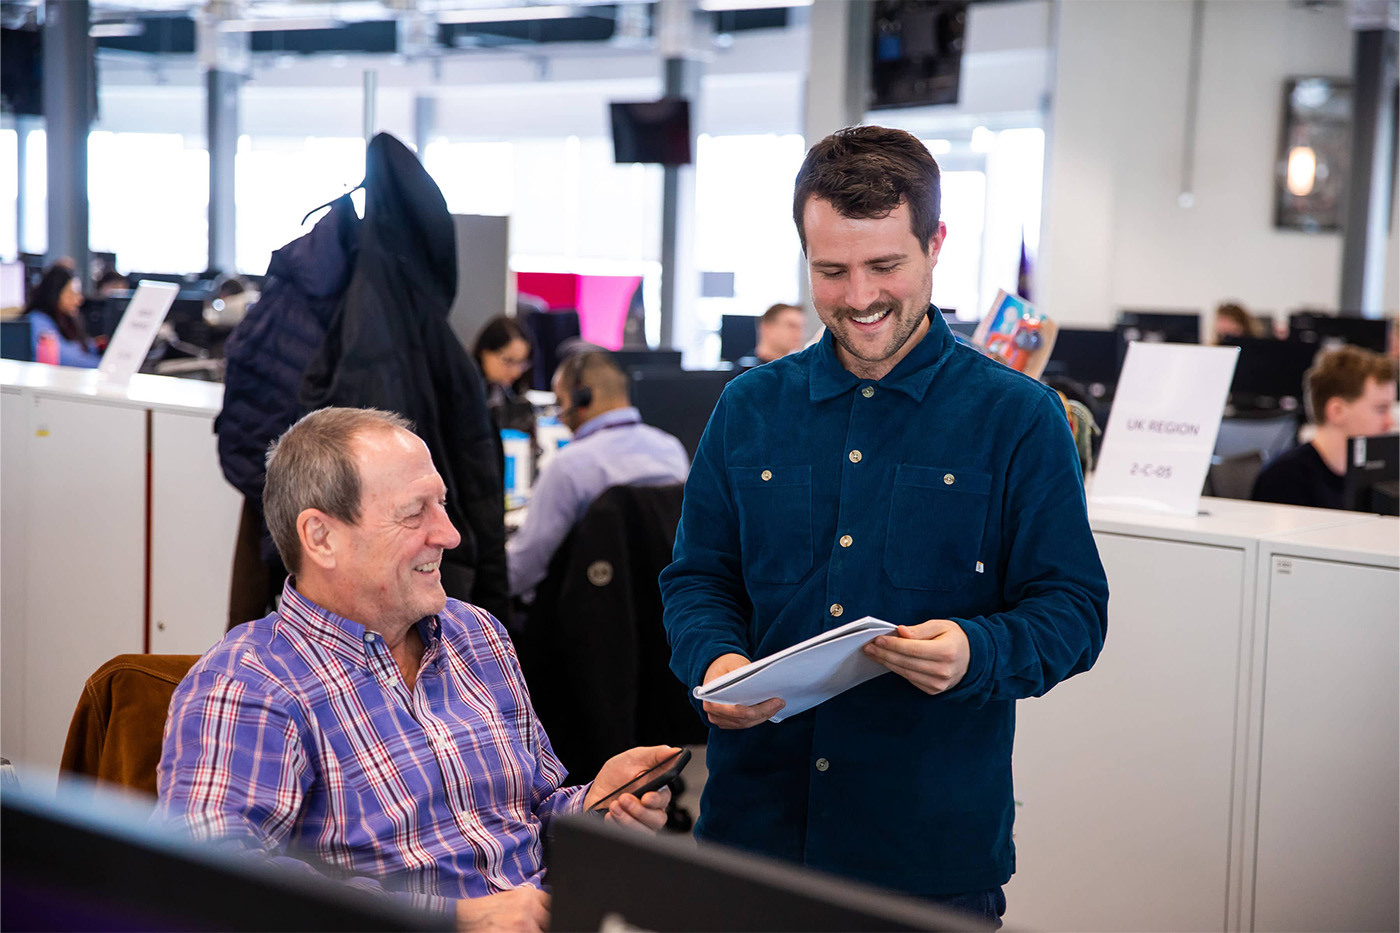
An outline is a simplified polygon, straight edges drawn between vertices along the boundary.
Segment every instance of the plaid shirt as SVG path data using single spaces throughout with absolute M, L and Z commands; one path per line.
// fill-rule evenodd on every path
M 480 609 L 449 599 L 443 613 L 417 622 L 426 648 L 417 680 L 409 690 L 382 637 L 311 603 L 287 582 L 279 612 L 234 629 L 197 663 L 172 697 L 158 774 L 158 820 L 182 823 L 196 839 L 230 839 L 282 861 L 288 847 L 310 853 L 356 886 L 448 898 L 475 897 L 542 882 L 541 833 L 554 813 L 581 810 L 584 787 L 559 788 L 565 774 L 531 706 L 510 640 L 495 619 Z

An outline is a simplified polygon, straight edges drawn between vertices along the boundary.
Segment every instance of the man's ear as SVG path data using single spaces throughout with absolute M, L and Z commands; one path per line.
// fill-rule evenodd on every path
M 1346 410 L 1347 402 L 1342 396 L 1332 396 L 1325 401 L 1322 424 L 1334 423 L 1341 420 L 1345 416 Z
M 301 546 L 303 562 L 310 562 L 322 570 L 333 570 L 336 565 L 334 526 L 335 520 L 325 513 L 316 508 L 309 508 L 302 511 L 297 517 L 297 531 Z
M 930 239 L 927 245 L 927 254 L 932 264 L 936 265 L 940 251 L 946 237 L 947 232 L 945 223 L 940 221 L 936 232 Z

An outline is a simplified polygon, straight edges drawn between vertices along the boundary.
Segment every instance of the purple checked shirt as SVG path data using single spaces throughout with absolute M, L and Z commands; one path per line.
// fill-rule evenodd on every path
M 565 773 L 533 711 L 511 643 L 498 621 L 480 609 L 449 599 L 444 612 L 416 623 L 426 648 L 417 680 L 410 691 L 381 637 L 308 601 L 288 581 L 279 612 L 234 629 L 194 666 L 172 697 L 159 770 L 157 819 L 183 825 L 196 839 L 228 839 L 281 860 L 288 847 L 315 855 L 341 878 L 359 886 L 418 896 L 412 899 L 446 907 L 434 898 L 476 897 L 542 881 L 541 835 L 554 813 L 580 811 L 585 787 L 559 788 Z

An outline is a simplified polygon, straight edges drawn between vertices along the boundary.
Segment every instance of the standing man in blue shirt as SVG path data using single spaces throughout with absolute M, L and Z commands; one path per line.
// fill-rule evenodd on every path
M 828 332 L 812 347 L 744 374 L 729 384 L 714 411 L 691 468 L 672 564 L 660 576 L 674 670 L 689 688 L 865 614 L 899 624 L 896 634 L 877 638 L 864 649 L 896 675 L 877 678 L 778 724 L 767 720 L 783 706 L 778 698 L 751 707 L 704 703 L 711 727 L 699 836 L 944 902 L 998 922 L 1006 904 L 1001 889 L 1014 870 L 1011 754 L 1016 700 L 1039 695 L 1095 662 L 1106 633 L 1107 584 L 1087 520 L 1079 462 L 1061 403 L 1048 388 L 956 342 L 931 302 L 931 277 L 947 232 L 939 219 L 939 169 L 923 144 L 903 131 L 868 126 L 844 129 L 811 148 L 797 177 L 793 214 L 809 265 L 812 300 Z
M 580 352 L 563 360 L 551 382 L 562 409 L 559 419 L 574 432 L 572 441 L 552 458 L 532 488 L 529 510 L 523 526 L 506 543 L 510 595 L 514 597 L 530 593 L 546 577 L 552 557 L 592 504 L 609 488 L 622 485 L 651 486 L 684 483 L 690 463 L 683 444 L 672 435 L 643 423 L 637 409 L 629 404 L 627 376 L 607 352 L 596 350 Z

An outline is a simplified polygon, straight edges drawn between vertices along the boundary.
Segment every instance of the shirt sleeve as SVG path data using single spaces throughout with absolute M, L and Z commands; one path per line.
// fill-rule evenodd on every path
M 672 649 L 671 668 L 688 688 L 698 686 L 710 664 L 723 654 L 734 653 L 749 657 L 745 620 L 753 612 L 744 583 L 737 508 L 728 481 L 723 442 L 728 408 L 727 391 L 721 397 L 701 439 L 685 485 L 683 508 L 673 551 L 673 562 L 659 575 L 660 588 L 664 606 L 663 620 Z
M 532 491 L 526 519 L 519 531 L 508 540 L 506 547 L 510 596 L 518 596 L 528 592 L 544 580 L 551 560 L 580 516 L 578 492 L 569 473 L 568 460 L 561 451 L 541 474 Z
M 1108 584 L 1089 525 L 1078 456 L 1061 407 L 1046 394 L 1032 406 L 1009 463 L 1003 511 L 1002 600 L 1008 610 L 955 620 L 967 634 L 971 653 L 967 674 L 946 697 L 979 706 L 990 700 L 1012 700 L 1042 695 L 1061 680 L 1090 668 L 1102 649 L 1107 627 Z

